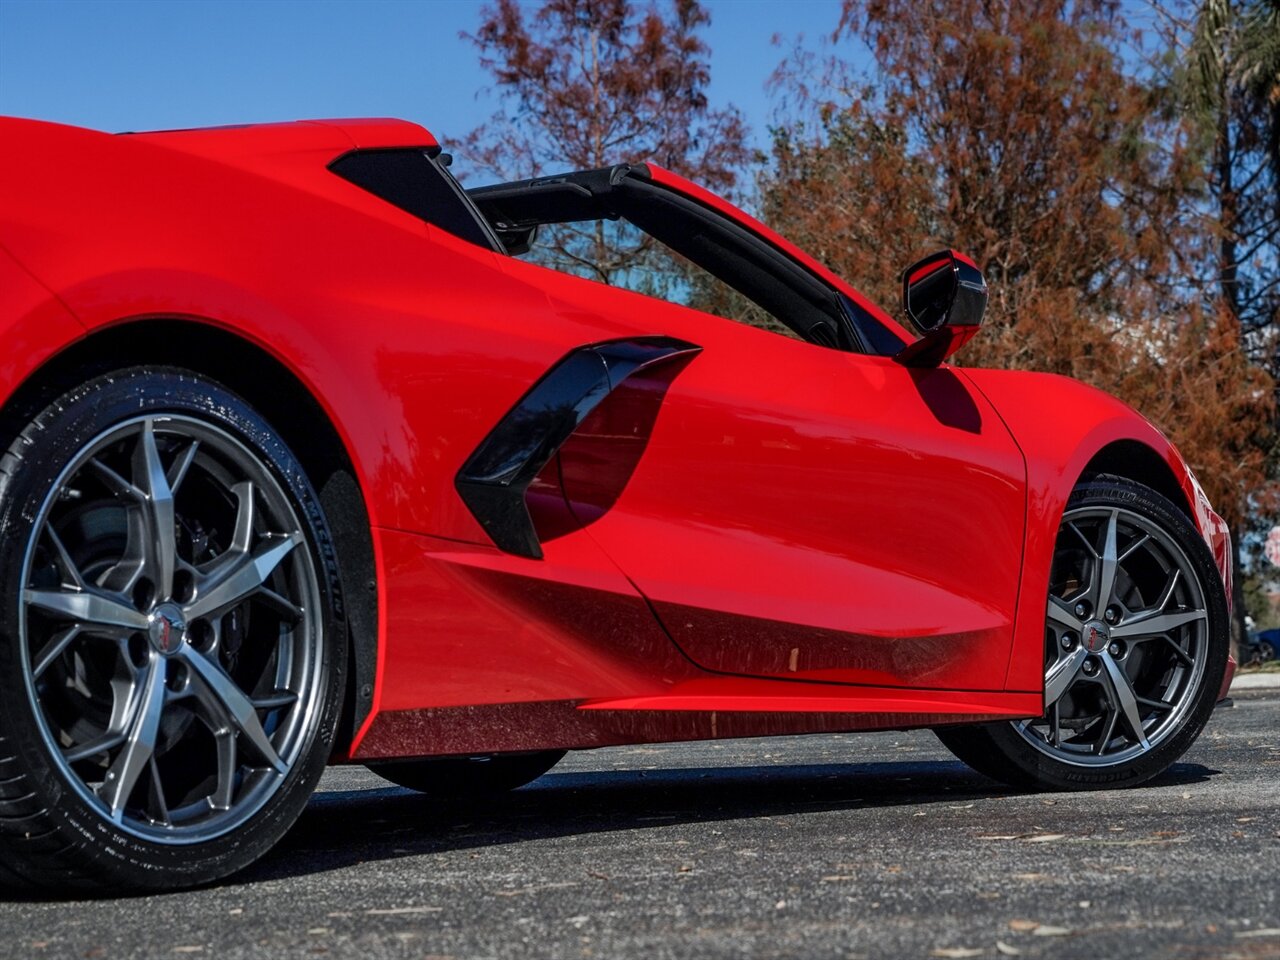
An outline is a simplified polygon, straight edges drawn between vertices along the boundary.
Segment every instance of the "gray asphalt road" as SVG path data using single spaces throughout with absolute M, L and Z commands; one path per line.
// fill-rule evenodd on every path
M 0 957 L 436 958 L 445 957 L 1073 957 L 1280 958 L 1280 693 L 1238 697 L 1234 709 L 1220 710 L 1202 740 L 1173 772 L 1145 789 L 1081 795 L 1014 795 L 965 770 L 926 733 L 836 736 L 604 750 L 572 756 L 537 784 L 492 802 L 448 807 L 425 801 L 360 769 L 332 770 L 298 826 L 280 848 L 249 874 L 216 889 L 129 900 L 3 903 L 0 907 Z

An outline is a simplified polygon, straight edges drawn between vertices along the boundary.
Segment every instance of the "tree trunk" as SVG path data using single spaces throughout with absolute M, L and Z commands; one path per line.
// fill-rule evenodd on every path
M 1241 320 L 1237 228 L 1239 199 L 1234 188 L 1231 121 L 1235 103 L 1225 70 L 1221 78 L 1218 125 L 1214 148 L 1214 160 L 1219 211 L 1219 282 L 1220 294 L 1238 330 Z M 1246 630 L 1242 564 L 1240 559 L 1241 543 L 1241 525 L 1233 520 L 1230 524 L 1233 581 L 1232 600 L 1231 649 L 1238 662 L 1245 642 Z
M 1272 169 L 1275 191 L 1273 199 L 1277 222 L 1280 222 L 1280 96 L 1276 96 L 1272 102 L 1267 147 L 1268 161 Z
M 1232 613 L 1230 634 L 1231 642 L 1230 646 L 1232 654 L 1238 663 L 1242 662 L 1242 655 L 1245 648 L 1246 634 L 1244 584 L 1244 576 L 1240 555 L 1240 531 L 1233 527 L 1230 531 L 1232 546 L 1232 586 L 1231 597 Z

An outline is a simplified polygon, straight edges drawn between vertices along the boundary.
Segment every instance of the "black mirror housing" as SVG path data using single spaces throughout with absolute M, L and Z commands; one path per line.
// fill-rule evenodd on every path
M 908 319 L 922 334 L 921 338 L 901 350 L 894 358 L 906 366 L 936 366 L 954 353 L 978 333 L 985 309 L 988 295 L 987 286 L 981 272 L 970 258 L 953 250 L 943 250 L 919 261 L 903 272 L 903 307 Z

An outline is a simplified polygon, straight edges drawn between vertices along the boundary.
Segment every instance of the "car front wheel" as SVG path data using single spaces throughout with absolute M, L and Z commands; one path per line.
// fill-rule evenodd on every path
M 1055 789 L 1089 789 L 1139 784 L 1167 770 L 1198 737 L 1214 707 L 1229 653 L 1229 626 L 1224 591 L 1212 556 L 1187 517 L 1162 496 L 1142 485 L 1116 477 L 1098 477 L 1079 486 L 1068 502 L 1057 537 L 1046 609 L 1044 715 L 1028 720 L 938 730 L 939 739 L 962 760 L 982 773 L 1015 785 Z

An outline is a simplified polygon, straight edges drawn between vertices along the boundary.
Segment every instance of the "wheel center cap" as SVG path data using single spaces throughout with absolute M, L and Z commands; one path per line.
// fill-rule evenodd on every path
M 1082 632 L 1082 642 L 1085 648 L 1091 653 L 1098 653 L 1107 648 L 1110 639 L 1108 626 L 1101 620 L 1093 620 L 1084 624 Z
M 185 640 L 187 628 L 181 609 L 175 604 L 167 603 L 158 606 L 150 615 L 148 632 L 150 643 L 156 651 L 165 656 L 171 655 L 179 649 Z

